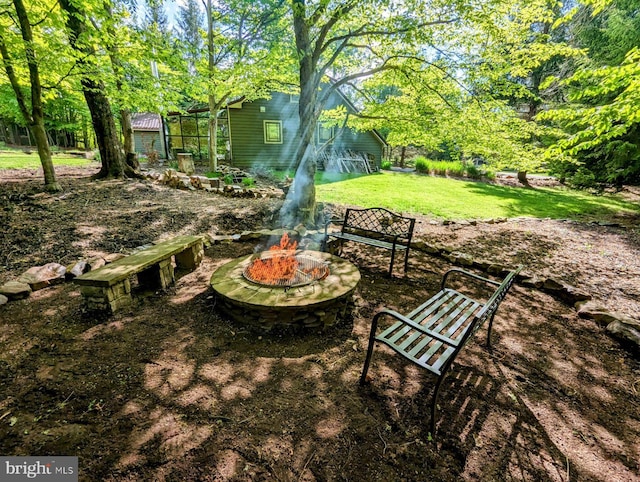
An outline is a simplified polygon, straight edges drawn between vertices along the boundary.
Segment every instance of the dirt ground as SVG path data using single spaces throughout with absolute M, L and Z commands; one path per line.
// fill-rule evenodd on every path
M 198 269 L 177 279 L 174 290 L 138 297 L 131 308 L 110 317 L 83 313 L 79 289 L 70 282 L 35 292 L 27 299 L 0 306 L 0 455 L 78 455 L 82 481 L 224 481 L 640 481 L 640 358 L 631 348 L 608 336 L 602 326 L 577 316 L 574 309 L 542 292 L 516 284 L 497 313 L 490 353 L 479 336 L 465 348 L 440 390 L 436 437 L 428 438 L 429 404 L 434 378 L 382 348 L 375 349 L 368 386 L 358 387 L 372 314 L 383 305 L 407 312 L 436 291 L 441 274 L 451 267 L 445 260 L 412 250 L 408 276 L 385 277 L 389 253 L 366 247 L 349 246 L 343 255 L 360 267 L 362 279 L 355 293 L 352 316 L 325 332 L 257 334 L 223 317 L 207 282 L 216 268 L 236 257 L 255 251 L 255 242 L 211 245 Z M 68 169 L 58 172 L 65 191 L 54 195 L 40 193 L 41 177 L 36 171 L 2 171 L 0 182 L 0 283 L 13 279 L 31 266 L 130 251 L 135 247 L 180 234 L 232 234 L 269 225 L 281 201 L 234 199 L 208 193 L 173 190 L 147 181 L 89 182 L 90 169 Z M 523 219 L 496 224 L 445 225 L 420 216 L 417 237 L 509 265 L 524 264 L 528 273 L 556 277 L 588 292 L 605 307 L 637 318 L 640 311 L 640 232 L 638 219 L 609 219 L 614 225 Z

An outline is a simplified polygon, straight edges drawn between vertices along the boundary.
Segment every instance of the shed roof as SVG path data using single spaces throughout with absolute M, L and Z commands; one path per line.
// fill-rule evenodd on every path
M 133 130 L 144 131 L 161 131 L 161 122 L 160 115 L 155 113 L 136 113 L 132 114 L 131 121 L 132 126 Z

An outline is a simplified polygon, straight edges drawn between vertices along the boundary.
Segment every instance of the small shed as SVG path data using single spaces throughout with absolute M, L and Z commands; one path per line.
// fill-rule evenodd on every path
M 161 140 L 162 122 L 160 115 L 155 113 L 134 113 L 131 118 L 131 122 L 134 135 L 134 149 L 137 154 L 146 154 L 151 151 L 158 151 L 163 158 L 164 154 Z

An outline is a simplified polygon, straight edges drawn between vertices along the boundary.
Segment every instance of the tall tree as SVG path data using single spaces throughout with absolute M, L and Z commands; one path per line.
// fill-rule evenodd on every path
M 60 6 L 67 14 L 66 23 L 69 35 L 69 41 L 72 47 L 77 53 L 77 65 L 81 72 L 81 83 L 84 96 L 91 114 L 92 122 L 96 136 L 102 164 L 101 169 L 95 178 L 119 178 L 127 176 L 138 177 L 139 175 L 132 167 L 127 165 L 124 158 L 122 146 L 105 86 L 99 75 L 92 68 L 92 60 L 95 61 L 95 49 L 91 40 L 90 23 L 85 10 L 81 9 L 74 0 L 60 0 Z
M 203 11 L 200 9 L 198 0 L 187 0 L 185 4 L 180 6 L 178 10 L 177 25 L 177 30 L 178 36 L 184 46 L 186 57 L 188 61 L 189 73 L 196 73 L 196 66 L 202 56 L 204 17 Z
M 217 146 L 218 112 L 231 99 L 241 97 L 246 100 L 250 100 L 267 95 L 271 87 L 279 82 L 281 72 L 287 70 L 287 63 L 282 57 L 278 45 L 287 35 L 281 24 L 284 0 L 230 0 L 224 3 L 211 0 L 202 0 L 205 6 L 205 13 L 207 21 L 207 61 L 204 78 L 207 101 L 209 108 L 209 166 L 212 171 L 217 170 Z
M 435 2 L 416 0 L 392 3 L 373 0 L 348 0 L 341 2 L 290 0 L 299 72 L 300 97 L 299 110 L 301 134 L 296 155 L 298 162 L 293 188 L 280 214 L 285 224 L 296 224 L 315 225 L 317 221 L 315 187 L 316 155 L 312 141 L 317 123 L 324 105 L 335 90 L 382 71 L 398 68 L 398 62 L 405 58 L 424 58 L 427 48 L 435 39 L 439 28 L 457 23 L 462 15 L 483 15 L 479 12 L 454 2 Z M 328 84 L 321 89 L 323 82 Z
M 168 32 L 169 23 L 167 15 L 164 8 L 164 4 L 163 0 L 146 0 L 146 7 L 144 24 L 146 28 L 153 28 L 163 32 Z
M 588 53 L 572 74 L 564 77 L 558 76 L 547 79 L 547 83 L 560 85 L 566 94 L 566 101 L 538 115 L 539 120 L 551 121 L 563 129 L 563 135 L 548 150 L 547 155 L 556 173 L 574 185 L 581 187 L 590 187 L 600 184 L 613 184 L 619 187 L 625 183 L 640 183 L 640 142 L 637 137 L 640 130 L 640 66 L 640 18 L 638 14 L 640 4 L 639 0 L 618 0 L 607 6 L 601 3 L 598 9 L 581 9 L 571 22 L 573 38 L 577 45 L 586 48 Z
M 14 61 L 5 40 L 6 29 L 4 22 L 0 23 L 0 53 L 2 57 L 5 71 L 12 87 L 21 113 L 35 141 L 43 170 L 46 190 L 54 192 L 62 189 L 56 179 L 52 161 L 51 152 L 45 129 L 42 95 L 38 56 L 36 52 L 31 20 L 22 0 L 13 0 L 14 7 L 18 25 L 21 35 L 24 54 L 29 74 L 30 96 L 26 95 L 24 91 L 14 65 Z M 41 14 L 46 15 L 46 10 L 42 10 Z M 28 105 L 30 99 L 31 109 Z

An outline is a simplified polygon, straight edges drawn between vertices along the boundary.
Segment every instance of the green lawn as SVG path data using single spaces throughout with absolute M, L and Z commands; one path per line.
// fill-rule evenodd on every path
M 36 169 L 41 167 L 39 156 L 35 151 L 30 154 L 17 151 L 0 151 L 0 169 Z M 84 166 L 89 165 L 95 161 L 77 157 L 72 157 L 61 154 L 53 154 L 52 159 L 54 166 Z
M 369 207 L 377 206 L 400 212 L 428 215 L 443 219 L 481 219 L 505 217 L 509 218 L 523 216 L 543 218 L 592 220 L 608 218 L 620 212 L 640 212 L 640 206 L 626 202 L 617 196 L 609 195 L 596 196 L 585 192 L 559 188 L 514 188 L 482 183 L 419 175 L 386 172 L 372 175 L 349 175 L 318 172 L 316 184 L 318 201 Z

